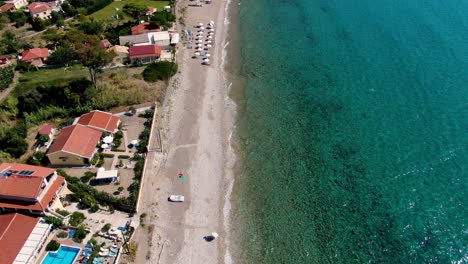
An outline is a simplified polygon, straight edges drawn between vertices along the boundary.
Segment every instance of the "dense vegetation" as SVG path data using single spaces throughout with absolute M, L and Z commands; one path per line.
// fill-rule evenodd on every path
M 0 68 L 0 91 L 1 91 L 7 88 L 12 81 L 14 76 L 13 68 L 11 67 L 6 67 L 4 68 Z
M 90 14 L 99 10 L 112 3 L 112 0 L 68 0 L 69 6 L 65 7 L 68 8 L 73 7 L 77 9 L 81 16 L 82 15 Z
M 46 247 L 46 251 L 57 251 L 60 247 L 60 243 L 55 240 L 51 240 L 47 245 Z
M 177 72 L 177 64 L 172 62 L 165 61 L 161 61 L 159 62 L 155 62 L 148 65 L 143 72 L 143 77 L 145 81 L 150 82 L 155 82 L 159 80 L 167 80 Z

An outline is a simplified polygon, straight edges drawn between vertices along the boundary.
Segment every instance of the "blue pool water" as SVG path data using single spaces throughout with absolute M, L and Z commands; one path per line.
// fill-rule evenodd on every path
M 76 229 L 71 229 L 69 233 L 69 238 L 74 238 L 76 233 Z
M 57 252 L 56 253 L 50 252 L 48 253 L 46 257 L 42 262 L 42 264 L 72 264 L 74 261 L 80 250 L 79 248 L 65 246 L 61 246 Z

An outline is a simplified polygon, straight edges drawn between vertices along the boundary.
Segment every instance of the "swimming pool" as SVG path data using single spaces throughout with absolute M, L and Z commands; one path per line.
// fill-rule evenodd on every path
M 42 264 L 72 264 L 74 261 L 80 250 L 80 248 L 71 247 L 62 245 L 57 252 L 49 252 L 46 256 L 42 262 Z

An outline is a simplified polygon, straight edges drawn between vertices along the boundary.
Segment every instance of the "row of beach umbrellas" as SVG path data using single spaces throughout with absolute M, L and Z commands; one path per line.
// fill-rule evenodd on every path
M 214 34 L 215 31 L 214 26 L 214 21 L 210 21 L 205 28 L 203 23 L 198 23 L 197 26 L 198 29 L 197 34 L 195 38 L 195 47 L 196 52 L 194 57 L 198 57 L 202 55 L 201 52 L 205 50 L 205 54 L 203 56 L 202 60 L 202 64 L 209 64 L 211 55 L 210 55 L 209 51 L 212 46 L 213 42 Z M 207 30 L 206 43 L 207 44 L 203 45 L 203 41 L 205 30 Z

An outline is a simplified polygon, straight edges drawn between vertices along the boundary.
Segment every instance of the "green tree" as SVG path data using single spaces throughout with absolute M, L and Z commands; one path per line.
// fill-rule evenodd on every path
M 22 10 L 17 11 L 13 12 L 10 15 L 10 20 L 15 23 L 15 27 L 17 27 L 17 28 L 22 26 L 26 23 L 28 18 Z
M 55 240 L 51 240 L 47 245 L 46 247 L 46 251 L 57 251 L 60 247 L 60 243 Z
M 86 237 L 86 233 L 85 229 L 83 225 L 80 225 L 77 230 L 75 236 L 73 240 L 76 242 L 81 243 L 84 238 Z
M 2 34 L 2 38 L 0 41 L 0 53 L 6 54 L 15 53 L 20 47 L 18 46 L 20 46 L 17 39 L 15 35 L 12 31 L 8 30 Z
M 64 65 L 68 67 L 69 64 L 74 61 L 79 59 L 79 55 L 74 49 L 65 47 L 59 47 L 58 49 L 49 56 L 46 62 L 46 64 L 51 65 Z
M 42 39 L 43 39 L 49 43 L 51 43 L 54 47 L 55 48 L 60 41 L 61 40 L 63 39 L 63 35 L 57 32 L 59 31 L 55 28 L 49 28 L 41 35 Z
M 89 19 L 91 20 L 86 20 L 81 23 L 80 24 L 80 28 L 85 34 L 92 35 L 101 35 L 104 31 L 104 27 L 102 22 L 101 21 L 97 21 L 93 19 Z
M 145 5 L 141 3 L 132 2 L 127 4 L 123 7 L 123 12 L 131 17 L 137 21 L 140 21 L 142 17 L 144 17 L 148 11 L 148 7 Z
M 98 46 L 92 46 L 90 47 L 85 45 L 81 50 L 81 60 L 84 66 L 88 68 L 91 79 L 95 88 L 97 88 L 97 84 L 96 77 L 97 73 L 102 72 L 102 68 L 109 64 L 116 55 L 113 51 L 108 51 Z
M 15 161 L 14 160 L 14 159 L 9 153 L 2 151 L 0 151 L 0 163 L 11 162 Z

